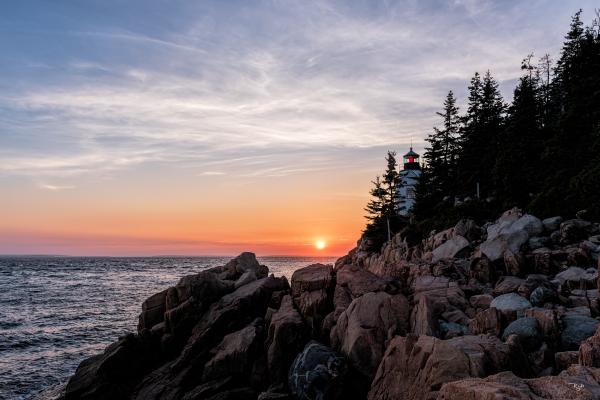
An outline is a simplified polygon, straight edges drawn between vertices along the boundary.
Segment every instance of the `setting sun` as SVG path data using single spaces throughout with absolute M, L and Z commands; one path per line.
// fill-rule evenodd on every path
M 321 250 L 323 250 L 326 246 L 326 242 L 323 240 L 317 240 L 315 243 L 315 245 L 316 249 Z

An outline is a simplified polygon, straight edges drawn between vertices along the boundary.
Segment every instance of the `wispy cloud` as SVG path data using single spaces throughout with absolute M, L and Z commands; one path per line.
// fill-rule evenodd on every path
M 58 191 L 75 188 L 75 186 L 71 185 L 57 185 L 45 184 L 41 184 L 38 186 L 42 189 L 44 189 L 54 191 Z
M 62 38 L 69 49 L 84 45 L 94 50 L 69 54 L 63 59 L 53 60 L 58 72 L 49 79 L 12 87 L 4 76 L 2 87 L 8 87 L 0 97 L 0 173 L 55 177 L 122 170 L 146 163 L 171 163 L 194 169 L 202 176 L 219 175 L 269 177 L 338 168 L 347 163 L 348 156 L 370 148 L 406 146 L 412 139 L 418 147 L 436 121 L 435 112 L 440 106 L 445 91 L 452 89 L 464 98 L 464 88 L 473 71 L 491 69 L 500 80 L 511 83 L 519 74 L 519 60 L 533 49 L 549 51 L 548 23 L 542 18 L 530 20 L 532 29 L 521 23 L 520 14 L 536 17 L 534 6 L 512 1 L 495 3 L 485 0 L 454 0 L 450 3 L 405 1 L 351 3 L 332 1 L 263 2 L 231 9 L 218 2 L 201 11 L 189 9 L 178 20 L 177 29 L 136 32 L 125 26 L 72 26 Z M 33 55 L 29 65 L 47 64 Z M 551 24 L 554 31 L 565 28 Z M 99 80 L 96 73 L 106 73 Z

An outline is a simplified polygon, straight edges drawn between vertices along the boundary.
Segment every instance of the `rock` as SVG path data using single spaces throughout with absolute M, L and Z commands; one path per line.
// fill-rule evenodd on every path
M 184 345 L 188 338 L 194 325 L 195 325 L 203 314 L 213 302 L 234 290 L 234 286 L 233 282 L 220 279 L 216 274 L 208 271 L 203 271 L 197 274 L 186 276 L 181 279 L 175 287 L 168 289 L 166 297 L 165 329 L 169 334 L 173 343 L 173 347 L 177 351 Z
M 566 351 L 564 352 L 559 352 L 555 353 L 555 365 L 556 371 L 562 371 L 566 369 L 570 366 L 578 363 L 578 351 Z
M 340 316 L 336 325 L 331 332 L 331 346 L 347 356 L 350 364 L 370 381 L 374 375 L 385 349 L 385 341 L 397 334 L 406 334 L 408 330 L 409 312 L 409 305 L 407 299 L 402 294 L 392 295 L 382 292 L 368 293 L 352 301 L 350 305 Z
M 75 373 L 69 380 L 66 386 L 64 400 L 81 399 L 126 399 L 140 379 L 154 367 L 159 360 L 156 353 L 147 342 L 141 340 L 136 336 L 130 334 L 107 347 L 103 353 L 84 360 L 78 367 Z
M 501 311 L 514 311 L 518 313 L 526 309 L 531 307 L 531 303 L 526 299 L 522 297 L 515 293 L 507 293 L 497 297 L 491 302 L 490 307 L 493 307 Z
M 523 297 L 529 298 L 533 290 L 540 286 L 543 286 L 550 289 L 556 293 L 556 288 L 552 282 L 550 282 L 547 276 L 542 274 L 531 274 L 527 276 L 525 281 L 518 289 L 517 293 Z
M 268 268 L 259 264 L 254 253 L 248 252 L 244 252 L 227 263 L 222 269 L 223 271 L 220 277 L 223 279 L 236 280 L 248 271 L 253 271 L 258 279 L 268 276 Z
M 168 289 L 151 296 L 142 303 L 142 312 L 139 317 L 138 328 L 138 333 L 142 334 L 144 330 L 150 329 L 154 326 L 164 321 L 164 314 L 166 310 L 166 297 Z
M 495 308 L 489 308 L 476 314 L 474 318 L 469 321 L 469 332 L 474 335 L 481 334 L 491 334 L 497 337 L 502 332 L 503 320 L 503 316 L 501 312 Z
M 235 281 L 234 286 L 236 289 L 242 286 L 254 281 L 258 279 L 256 275 L 256 272 L 252 270 L 249 270 L 245 272 Z
M 364 268 L 351 264 L 346 264 L 337 269 L 336 274 L 336 285 L 333 297 L 333 301 L 335 309 L 341 308 L 342 310 L 347 308 L 352 301 L 357 298 L 368 292 L 390 291 L 390 286 L 386 280 L 379 277 Z
M 496 223 L 488 227 L 487 232 L 487 239 L 480 247 L 481 252 L 487 256 L 492 261 L 500 260 L 503 257 L 506 250 L 510 250 L 514 254 L 518 253 L 521 246 L 528 241 L 529 237 L 539 235 L 543 230 L 543 226 L 540 220 L 533 216 L 526 214 L 520 217 L 518 212 L 511 210 L 498 219 Z
M 577 353 L 578 359 L 579 364 L 590 367 L 600 367 L 600 328 L 597 328 L 596 332 L 591 336 L 582 342 Z
M 563 218 L 559 216 L 548 218 L 542 220 L 542 222 L 545 232 L 552 232 L 557 230 L 560 228 L 560 224 L 563 222 Z
M 585 270 L 579 267 L 569 267 L 568 269 L 556 275 L 554 279 L 570 289 L 593 289 L 597 287 L 598 275 L 597 270 L 593 269 Z
M 490 305 L 493 299 L 492 295 L 486 294 L 480 294 L 482 295 L 477 295 L 471 296 L 470 300 L 469 298 L 470 303 L 474 308 L 485 309 L 489 308 Z
M 225 335 L 222 341 L 209 352 L 213 356 L 204 366 L 202 378 L 205 382 L 210 380 L 224 378 L 230 376 L 238 379 L 243 378 L 250 374 L 251 368 L 261 349 L 264 338 L 264 331 L 263 320 L 259 318 L 241 330 Z
M 467 326 L 457 323 L 453 322 L 439 321 L 440 332 L 442 337 L 445 339 L 450 339 L 455 337 L 467 335 L 469 331 Z
M 502 276 L 494 288 L 494 295 L 501 295 L 513 292 L 517 292 L 520 286 L 525 283 L 526 280 L 512 276 Z
M 502 339 L 505 340 L 511 335 L 517 335 L 521 344 L 526 352 L 531 352 L 537 350 L 540 346 L 542 342 L 540 327 L 536 318 L 530 317 L 524 317 L 516 320 L 509 324 L 507 328 L 503 331 Z
M 560 334 L 560 328 L 556 311 L 552 309 L 538 308 L 531 308 L 524 311 L 525 317 L 532 317 L 536 319 L 539 325 L 542 334 L 543 340 L 550 344 L 554 345 L 558 339 Z
M 434 249 L 432 253 L 433 254 L 432 261 L 434 263 L 440 260 L 444 259 L 448 259 L 456 257 L 462 254 L 469 246 L 469 241 L 463 237 L 456 235 L 446 241 L 441 245 Z
M 465 336 L 447 340 L 442 340 L 428 336 L 418 336 L 410 335 L 406 337 L 397 336 L 391 340 L 379 367 L 368 396 L 369 400 L 389 400 L 393 399 L 414 400 L 434 399 L 439 388 L 445 383 L 474 376 L 482 377 L 498 371 L 511 368 L 511 358 L 514 358 L 508 346 L 492 336 Z
M 441 388 L 438 400 L 530 400 L 535 399 L 554 400 L 577 399 L 600 399 L 600 370 L 576 365 L 573 365 L 556 376 L 549 376 L 533 379 L 520 379 L 509 371 L 496 374 L 483 379 L 479 378 L 465 379 L 448 383 Z
M 573 315 L 567 315 L 562 318 L 563 328 L 564 326 L 561 336 L 561 343 L 563 350 L 577 350 L 582 342 L 594 334 L 599 323 L 599 321 L 589 317 Z
M 565 244 L 569 244 L 574 243 L 586 238 L 592 227 L 592 222 L 586 221 L 579 219 L 572 219 L 564 222 L 560 224 L 560 243 Z
M 291 292 L 294 303 L 307 323 L 311 332 L 312 337 L 320 337 L 321 333 L 322 323 L 326 315 L 333 311 L 333 297 L 334 283 L 331 265 L 313 264 L 295 271 L 292 276 L 291 281 Z
M 314 399 L 331 400 L 339 398 L 342 392 L 347 368 L 344 358 L 329 348 L 315 341 L 311 341 L 306 345 L 304 349 L 295 359 L 290 369 L 289 374 L 288 383 L 290 391 L 296 399 Z
M 557 298 L 557 293 L 555 291 L 543 286 L 539 286 L 531 292 L 529 299 L 533 306 L 540 307 L 546 303 L 550 303 L 554 302 Z
M 267 351 L 267 363 L 271 383 L 278 383 L 287 381 L 287 373 L 291 364 L 296 356 L 303 348 L 309 337 L 308 333 L 301 316 L 294 307 L 291 296 L 287 295 L 282 299 L 280 309 L 273 315 L 268 330 L 268 337 L 265 344 Z
M 525 260 L 523 256 L 520 252 L 515 253 L 508 248 L 503 255 L 503 259 L 506 270 L 508 274 L 515 276 L 524 274 L 526 267 Z
M 491 262 L 485 254 L 478 250 L 473 254 L 470 265 L 470 277 L 476 279 L 483 283 L 487 283 L 495 281 L 495 269 Z
M 537 237 L 531 237 L 528 241 L 528 246 L 530 250 L 534 250 L 542 248 L 544 248 L 551 245 L 552 240 L 548 237 L 541 237 L 535 236 Z
M 473 220 L 467 219 L 462 219 L 454 226 L 454 234 L 465 238 L 470 242 L 480 239 L 482 234 L 482 230 Z

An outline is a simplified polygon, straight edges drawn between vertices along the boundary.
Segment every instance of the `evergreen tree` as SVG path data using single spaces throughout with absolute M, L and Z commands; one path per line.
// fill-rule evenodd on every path
M 383 187 L 386 192 L 383 210 L 386 217 L 394 217 L 397 213 L 396 199 L 397 187 L 399 178 L 398 165 L 396 158 L 396 152 L 392 151 L 388 151 L 386 157 L 387 167 L 383 177 Z
M 528 205 L 531 200 L 531 195 L 539 190 L 539 174 L 540 167 L 538 155 L 542 153 L 543 143 L 543 131 L 542 127 L 543 115 L 543 103 L 538 70 L 530 63 L 534 55 L 530 54 L 523 60 L 522 67 L 526 74 L 521 78 L 514 92 L 513 103 L 509 109 L 505 127 L 500 137 L 499 147 L 494 174 L 496 192 L 505 207 L 519 206 L 524 207 Z
M 469 100 L 467 108 L 467 113 L 463 118 L 464 124 L 461 131 L 461 145 L 459 168 L 459 182 L 460 188 L 465 195 L 473 195 L 478 183 L 484 194 L 489 195 L 493 194 L 493 181 L 491 172 L 496 160 L 499 137 L 502 129 L 505 107 L 496 82 L 488 70 L 482 79 L 476 72 L 469 87 Z
M 460 118 L 456 104 L 456 100 L 452 91 L 450 91 L 445 99 L 443 111 L 436 114 L 443 120 L 441 129 L 436 127 L 426 140 L 429 144 L 424 155 L 424 158 L 428 166 L 429 182 L 429 194 L 437 194 L 452 195 L 456 179 L 459 148 L 459 140 Z

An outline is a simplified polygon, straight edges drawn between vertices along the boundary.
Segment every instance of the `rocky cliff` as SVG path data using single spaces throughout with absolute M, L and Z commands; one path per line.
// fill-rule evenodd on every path
M 268 268 L 259 264 L 252 253 L 243 253 L 226 265 L 182 278 L 178 284 L 149 298 L 143 303 L 137 333 L 124 337 L 107 348 L 104 353 L 84 361 L 67 384 L 63 399 L 383 399 L 414 400 L 443 399 L 600 399 L 600 345 L 598 279 L 600 244 L 600 226 L 581 217 L 564 221 L 559 217 L 542 220 L 514 209 L 482 227 L 467 219 L 442 232 L 434 232 L 419 244 L 411 245 L 399 234 L 376 253 L 368 253 L 366 239 L 333 266 L 316 264 L 296 271 L 290 281 L 268 275 Z

